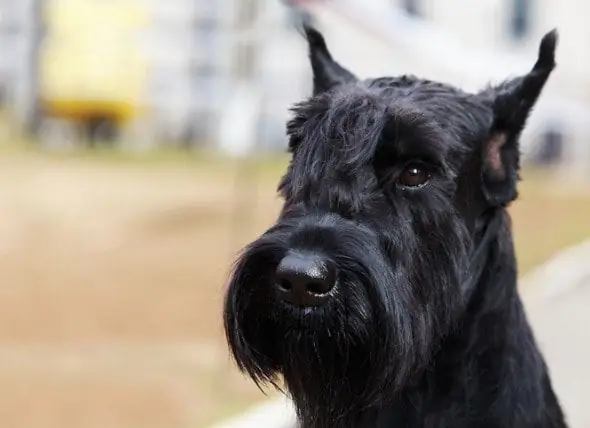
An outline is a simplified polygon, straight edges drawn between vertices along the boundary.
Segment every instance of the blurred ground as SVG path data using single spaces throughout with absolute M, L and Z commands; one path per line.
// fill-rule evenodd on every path
M 588 305 L 590 301 L 590 269 L 587 269 L 587 275 L 580 280 L 575 286 L 570 286 L 567 292 L 563 292 L 548 301 L 544 304 L 528 308 L 528 316 L 533 324 L 537 342 L 548 363 L 553 385 L 560 402 L 564 408 L 570 428 L 584 428 L 590 426 L 590 409 L 587 405 L 587 391 L 590 378 L 590 368 L 588 364 L 590 357 L 590 344 L 588 340 L 588 327 L 590 320 Z
M 272 221 L 279 206 L 274 189 L 283 164 L 266 162 L 251 166 L 256 176 L 241 176 L 237 181 L 243 184 L 250 178 L 256 187 L 251 212 L 240 206 L 241 223 L 237 227 L 232 216 L 236 176 L 233 162 L 206 157 L 190 161 L 175 159 L 153 159 L 142 162 L 107 156 L 52 156 L 21 152 L 0 155 L 0 273 L 0 311 L 3 320 L 0 330 L 0 425 L 15 428 L 79 428 L 108 426 L 112 428 L 201 427 L 265 397 L 237 372 L 227 357 L 220 322 L 222 290 L 232 259 L 240 247 Z M 512 210 L 522 272 L 550 257 L 557 249 L 590 237 L 590 193 L 578 185 L 533 171 L 525 173 L 520 200 Z

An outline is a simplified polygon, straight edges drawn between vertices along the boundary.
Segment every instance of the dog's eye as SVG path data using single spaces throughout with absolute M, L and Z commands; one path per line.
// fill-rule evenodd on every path
M 399 176 L 397 181 L 399 185 L 406 187 L 418 187 L 425 184 L 430 178 L 428 171 L 422 166 L 418 164 L 411 164 L 406 166 Z

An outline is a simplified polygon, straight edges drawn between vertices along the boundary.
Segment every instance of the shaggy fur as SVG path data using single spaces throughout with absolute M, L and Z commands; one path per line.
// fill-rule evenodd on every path
M 538 60 L 529 73 L 471 94 L 448 85 L 411 76 L 360 80 L 333 60 L 321 34 L 316 29 L 305 27 L 314 77 L 314 96 L 295 106 L 287 129 L 292 160 L 278 187 L 285 204 L 275 225 L 248 246 L 238 260 L 227 291 L 224 314 L 227 339 L 238 366 L 259 384 L 284 382 L 304 428 L 399 427 L 451 428 L 474 427 L 565 427 L 564 418 L 517 293 L 517 271 L 507 205 L 516 198 L 519 166 L 518 137 L 555 64 L 556 31 L 548 33 L 540 44 Z M 325 255 L 338 266 L 338 281 L 331 299 L 320 307 L 300 308 L 281 301 L 275 293 L 274 276 L 278 264 L 292 248 Z M 400 177 L 416 167 L 428 178 L 423 184 L 408 187 Z

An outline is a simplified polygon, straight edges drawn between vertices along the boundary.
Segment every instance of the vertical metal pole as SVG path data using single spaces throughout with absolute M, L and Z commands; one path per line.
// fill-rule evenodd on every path
M 243 245 L 245 236 L 245 232 L 250 231 L 254 224 L 257 205 L 258 184 L 255 161 L 249 156 L 241 158 L 236 158 L 234 165 L 235 170 L 234 175 L 234 185 L 232 233 L 232 251 L 235 253 L 239 246 Z
M 43 39 L 45 35 L 45 18 L 42 0 L 31 0 L 31 28 L 29 36 L 30 40 L 27 62 L 27 69 L 29 90 L 28 95 L 29 98 L 26 103 L 26 132 L 35 136 L 39 130 L 42 112 L 39 99 L 40 97 L 40 51 Z
M 234 52 L 234 65 L 233 73 L 235 82 L 239 85 L 255 85 L 255 71 L 256 55 L 259 49 L 256 28 L 258 17 L 258 0 L 236 0 L 236 16 L 233 35 L 237 36 L 234 40 L 239 41 Z M 231 239 L 232 251 L 243 243 L 243 233 L 252 227 L 256 210 L 257 184 L 256 175 L 254 171 L 254 161 L 249 153 L 244 153 L 243 156 L 238 156 L 234 162 L 235 169 L 233 195 L 232 235 Z

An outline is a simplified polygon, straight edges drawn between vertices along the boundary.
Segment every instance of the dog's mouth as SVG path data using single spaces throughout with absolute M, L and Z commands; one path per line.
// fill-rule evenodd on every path
M 274 320 L 279 320 L 282 324 L 286 323 L 293 327 L 303 328 L 308 327 L 313 328 L 318 327 L 328 318 L 332 316 L 336 306 L 339 297 L 338 292 L 334 290 L 329 293 L 329 297 L 322 295 L 318 296 L 319 304 L 310 306 L 303 306 L 286 301 L 278 297 L 276 299 L 279 310 L 275 312 Z

